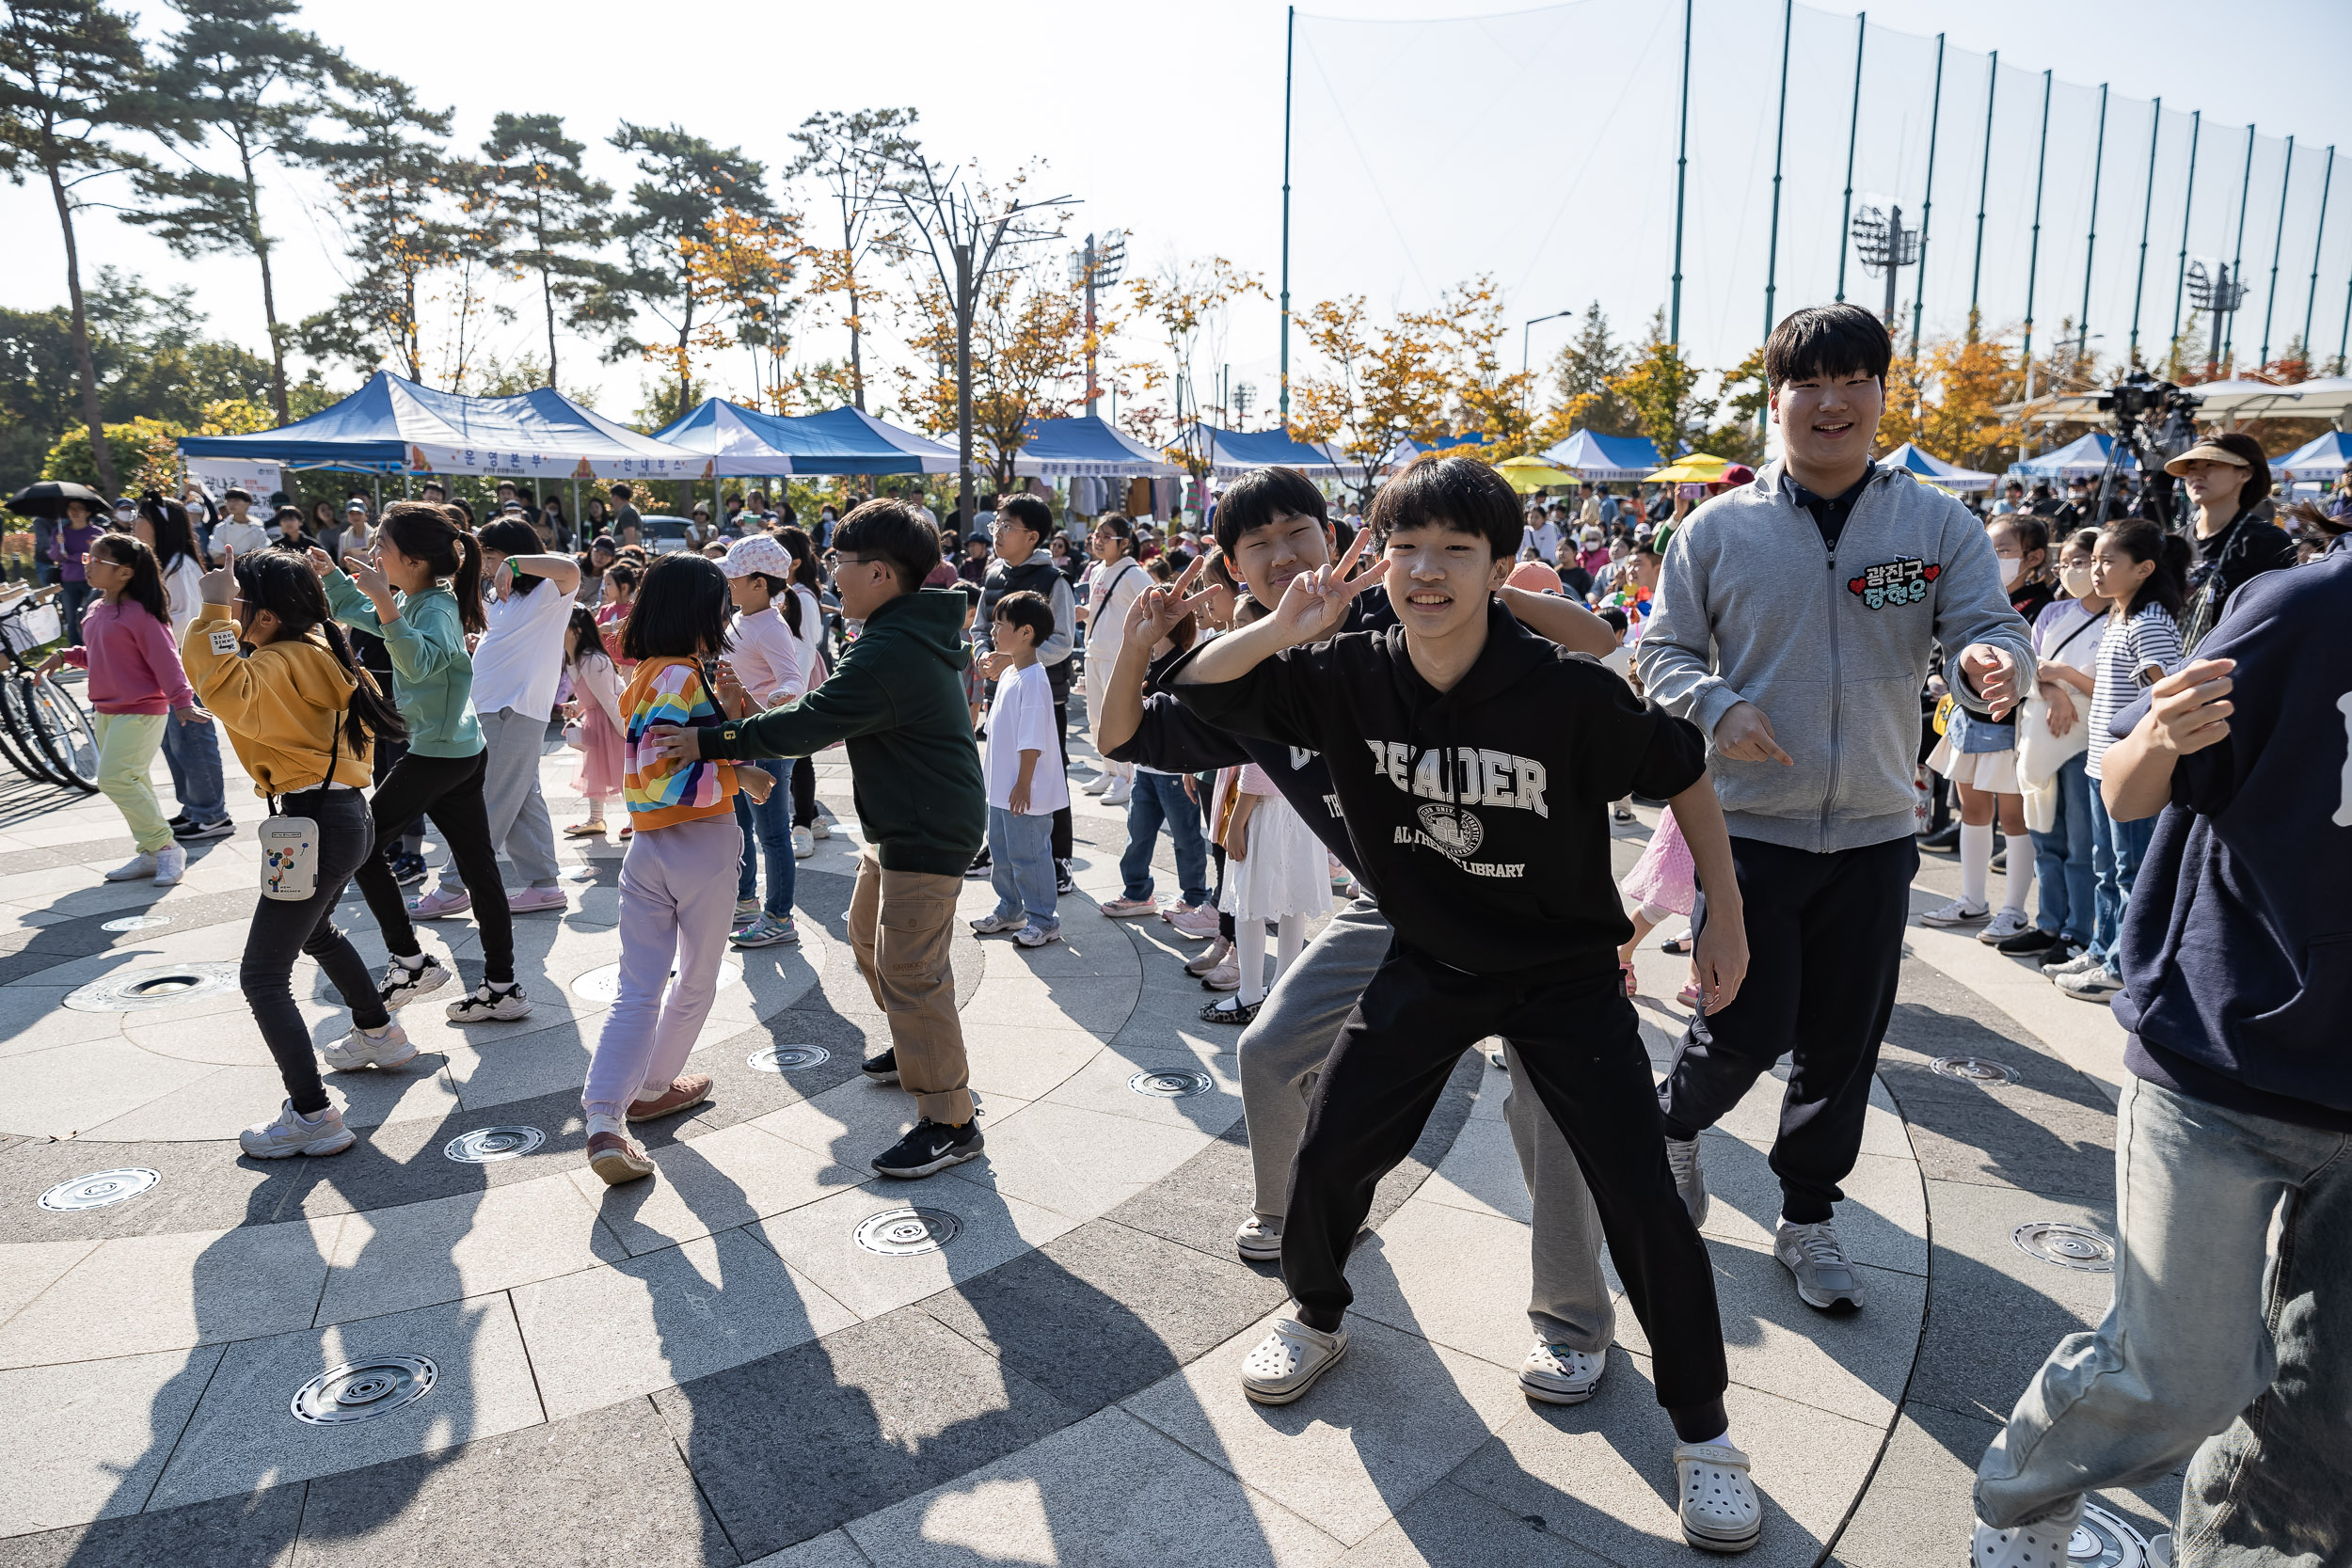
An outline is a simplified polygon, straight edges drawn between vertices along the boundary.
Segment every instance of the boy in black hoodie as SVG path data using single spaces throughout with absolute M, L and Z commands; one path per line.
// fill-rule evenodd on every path
M 1712 1550 L 1745 1550 L 1760 1530 L 1760 1509 L 1724 1414 L 1725 1366 L 1708 1259 L 1665 1164 L 1651 1072 L 1614 954 L 1630 932 L 1609 864 L 1608 804 L 1632 792 L 1672 800 L 1708 896 L 1739 897 L 1727 838 L 1694 728 L 1640 702 L 1598 662 L 1531 636 L 1494 602 L 1521 531 L 1517 497 L 1486 464 L 1431 456 L 1418 460 L 1379 494 L 1368 523 L 1384 557 L 1368 574 L 1346 577 L 1367 542 L 1361 534 L 1338 564 L 1295 578 L 1272 616 L 1208 645 L 1171 673 L 1179 697 L 1214 724 L 1325 753 L 1358 863 L 1397 935 L 1322 1070 L 1293 1175 L 1281 1261 L 1299 1308 L 1247 1358 L 1244 1391 L 1263 1403 L 1293 1402 L 1344 1354 L 1345 1257 L 1379 1179 L 1411 1149 L 1460 1052 L 1491 1033 L 1508 1038 L 1582 1168 L 1632 1307 L 1654 1346 L 1658 1397 L 1673 1419 L 1685 1537 Z M 1730 1005 L 1746 966 L 1741 924 L 1721 919 L 1703 931 L 1697 959 L 1710 1011 Z M 1400 626 L 1331 637 L 1352 599 L 1383 578 Z

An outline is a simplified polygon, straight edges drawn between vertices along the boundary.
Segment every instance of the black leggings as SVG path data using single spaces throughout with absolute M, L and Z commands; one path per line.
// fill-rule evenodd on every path
M 391 954 L 415 957 L 421 946 L 403 896 L 382 850 L 421 817 L 429 815 L 472 902 L 471 911 L 482 941 L 485 980 L 508 985 L 515 979 L 512 921 L 488 830 L 483 789 L 487 759 L 486 750 L 467 758 L 441 758 L 407 752 L 384 778 L 373 797 L 375 848 L 358 867 L 356 879 Z
M 321 1080 L 311 1035 L 292 995 L 291 975 L 296 953 L 308 954 L 320 964 L 361 1028 L 379 1030 L 389 1021 L 367 965 L 331 917 L 356 867 L 373 857 L 373 838 L 367 801 L 357 790 L 311 790 L 280 799 L 285 815 L 310 817 L 320 828 L 314 890 L 310 898 L 297 902 L 262 897 L 257 902 L 240 968 L 240 987 L 279 1069 L 289 1098 L 297 1113 L 313 1117 L 329 1103 Z
M 1491 1034 L 1514 1043 L 1531 1087 L 1557 1124 L 1584 1176 L 1629 1300 L 1650 1342 L 1658 1400 L 1684 1442 L 1711 1439 L 1725 1429 L 1726 1364 L 1709 1259 L 1669 1171 L 1647 1054 L 1615 965 L 1606 959 L 1572 975 L 1474 975 L 1442 965 L 1394 939 L 1321 1069 L 1293 1169 L 1282 1234 L 1281 1269 L 1306 1322 L 1328 1330 L 1353 1300 L 1343 1265 L 1381 1178 L 1409 1155 L 1462 1053 Z
M 797 828 L 809 828 L 816 822 L 818 816 L 816 786 L 813 760 L 805 756 L 795 759 L 791 776 L 793 809 L 793 825 Z

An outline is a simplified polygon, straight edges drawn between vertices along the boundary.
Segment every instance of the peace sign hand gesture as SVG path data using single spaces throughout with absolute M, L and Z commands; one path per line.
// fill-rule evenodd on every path
M 1363 551 L 1370 531 L 1361 531 L 1337 562 L 1294 577 L 1271 616 L 1286 646 L 1300 646 L 1327 638 L 1338 628 L 1353 600 L 1384 578 L 1389 562 L 1379 559 L 1361 576 L 1348 576 Z
M 1131 601 L 1122 634 L 1122 646 L 1153 646 L 1205 603 L 1211 591 L 1186 592 L 1205 569 L 1206 557 L 1196 557 L 1172 584 L 1150 588 Z

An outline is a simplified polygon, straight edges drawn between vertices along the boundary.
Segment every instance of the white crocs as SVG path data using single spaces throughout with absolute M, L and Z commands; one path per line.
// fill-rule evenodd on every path
M 1979 1521 L 1974 1529 L 1971 1556 L 1973 1568 L 2069 1568 L 2071 1541 L 2082 1520 L 2084 1502 L 2079 1493 L 2063 1505 L 2009 1529 L 1996 1529 Z
M 1263 1404 L 1287 1404 L 1302 1397 L 1324 1373 L 1344 1356 L 1348 1341 L 1344 1329 L 1327 1334 L 1289 1318 L 1279 1319 L 1270 1333 L 1245 1357 L 1243 1382 L 1244 1392 L 1253 1402 Z
M 1606 1355 L 1538 1341 L 1523 1360 L 1518 1381 L 1526 1397 L 1541 1402 L 1558 1405 L 1579 1404 L 1591 1397 L 1606 1367 Z
M 1761 1536 L 1762 1509 L 1750 1479 L 1750 1457 L 1732 1446 L 1716 1444 L 1683 1444 L 1674 1449 L 1679 1496 L 1679 1516 L 1686 1541 L 1696 1548 L 1722 1553 L 1740 1553 L 1754 1546 Z

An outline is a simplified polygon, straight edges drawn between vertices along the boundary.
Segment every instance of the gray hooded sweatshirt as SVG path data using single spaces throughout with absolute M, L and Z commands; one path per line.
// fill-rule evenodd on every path
M 2035 663 L 2026 626 L 2009 602 L 1984 526 L 1952 497 L 1921 485 L 1907 472 L 1875 466 L 1832 552 L 1776 461 L 1751 483 L 1706 501 L 1674 533 L 1661 569 L 1653 616 L 1639 643 L 1638 669 L 1648 695 L 1709 737 L 1708 766 L 1732 834 L 1821 854 L 1882 843 L 1912 832 L 1923 689 L 1936 642 L 1950 656 L 1978 641 L 2007 649 L 2027 673 Z M 1792 764 L 1733 761 L 1715 752 L 1712 736 L 1724 714 L 1743 700 L 1760 708 Z M 1952 670 L 1954 696 L 1976 712 L 1985 707 Z

